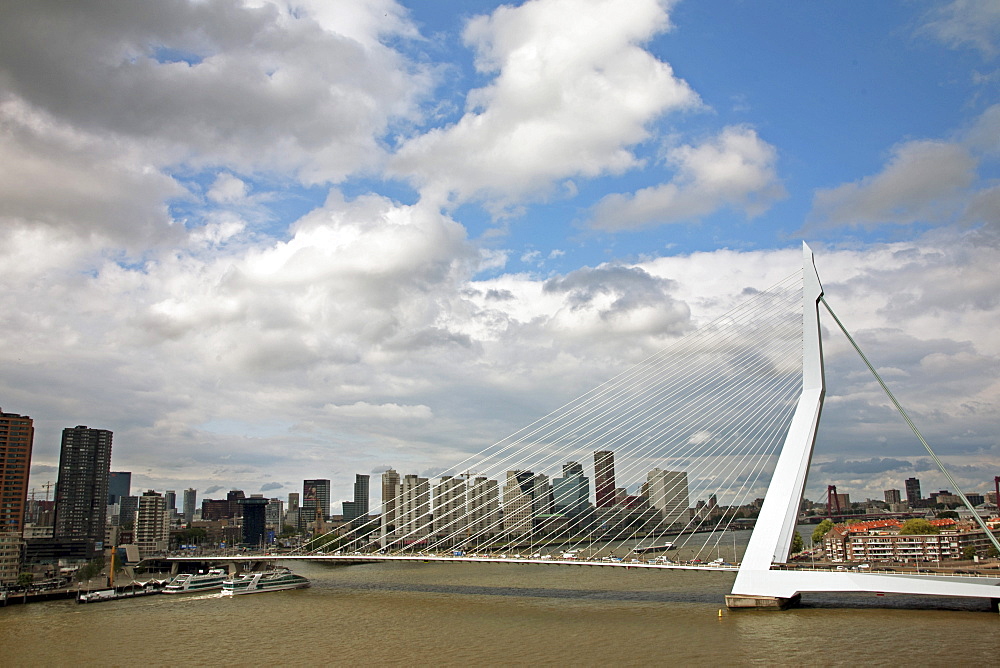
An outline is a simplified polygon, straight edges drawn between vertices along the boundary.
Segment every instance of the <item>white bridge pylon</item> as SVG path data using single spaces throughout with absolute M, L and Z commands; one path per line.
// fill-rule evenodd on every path
M 814 446 L 825 394 L 825 383 L 819 309 L 823 291 L 811 249 L 803 242 L 803 345 L 802 390 L 755 527 L 737 575 L 731 595 L 725 598 L 730 608 L 761 607 L 784 607 L 804 592 L 864 592 L 1000 599 L 1000 578 L 871 573 L 773 569 L 773 565 L 787 563 Z

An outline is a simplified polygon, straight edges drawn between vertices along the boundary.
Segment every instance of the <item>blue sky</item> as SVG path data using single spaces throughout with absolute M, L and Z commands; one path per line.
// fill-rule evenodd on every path
M 827 295 L 940 443 L 947 444 L 973 490 L 1000 470 L 997 319 L 1000 201 L 1000 11 L 993 2 L 798 2 L 538 0 L 523 3 L 278 0 L 147 3 L 122 1 L 97 8 L 42 2 L 11 2 L 0 30 L 0 279 L 8 306 L 0 312 L 0 406 L 37 419 L 36 485 L 53 476 L 60 428 L 85 423 L 116 430 L 115 464 L 143 487 L 293 490 L 318 467 L 340 485 L 369 470 L 438 468 L 527 424 L 553 402 L 575 396 L 728 308 L 749 288 L 764 288 L 797 268 L 803 238 L 815 248 Z M 866 383 L 852 373 L 832 394 L 817 456 L 831 482 L 874 497 L 917 471 L 919 457 Z M 830 368 L 848 364 L 842 345 L 830 344 Z

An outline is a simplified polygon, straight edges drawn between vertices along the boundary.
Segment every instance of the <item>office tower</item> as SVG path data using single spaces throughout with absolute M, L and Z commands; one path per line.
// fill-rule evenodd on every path
M 164 494 L 164 498 L 166 505 L 167 513 L 169 517 L 176 513 L 177 505 L 176 503 L 177 497 L 175 490 L 166 490 Z
M 120 497 L 131 496 L 131 472 L 118 471 L 109 472 L 108 487 L 108 505 L 114 505 L 119 503 Z
M 14 533 L 21 535 L 23 531 L 25 511 L 27 501 L 28 481 L 33 441 L 33 421 L 30 417 L 4 412 L 0 408 L 0 479 L 3 483 L 0 493 L 0 533 Z
M 242 516 L 243 506 L 239 503 L 241 499 L 247 498 L 243 490 L 233 489 L 227 493 L 228 512 L 227 516 L 230 518 L 237 518 Z
M 298 512 L 300 505 L 300 494 L 296 492 L 288 493 L 287 506 L 287 510 L 291 512 L 294 511 Z
M 188 488 L 183 493 L 183 508 L 184 522 L 189 524 L 193 521 L 196 505 L 197 490 L 193 488 Z
M 434 488 L 433 495 L 433 511 L 434 531 L 444 535 L 453 535 L 464 530 L 466 519 L 466 486 L 463 480 L 449 476 L 443 476 L 440 481 Z
M 907 503 L 912 507 L 918 507 L 920 504 L 922 499 L 921 494 L 921 488 L 919 479 L 912 477 L 905 480 L 905 488 L 907 499 Z
M 891 504 L 897 504 L 901 503 L 901 494 L 900 490 L 896 489 L 892 489 L 888 490 L 884 490 L 884 499 L 886 503 Z
M 431 511 L 430 502 L 430 487 L 428 479 L 411 474 L 403 476 L 400 486 L 396 534 L 401 538 L 404 545 L 426 535 L 430 530 Z
M 138 508 L 139 496 L 125 496 L 120 498 L 118 504 L 119 514 L 118 525 L 125 530 L 130 530 L 134 529 L 136 520 L 136 515 Z
M 269 501 L 260 494 L 254 494 L 247 498 L 242 498 L 237 501 L 242 510 L 242 545 L 254 547 L 265 544 L 266 528 L 266 511 Z
M 497 481 L 483 477 L 476 477 L 469 490 L 468 499 L 469 514 L 468 518 L 467 535 L 482 538 L 489 537 L 497 533 L 500 529 L 500 500 L 499 485 Z
M 92 429 L 85 426 L 63 429 L 56 497 L 55 537 L 86 537 L 103 545 L 106 526 L 106 510 L 113 434 L 110 430 Z
M 369 493 L 370 475 L 356 474 L 356 478 L 353 489 L 353 501 L 349 502 L 343 502 L 343 519 L 346 521 L 352 521 L 363 518 L 367 518 L 369 511 Z
M 169 526 L 167 516 L 165 498 L 151 489 L 139 496 L 135 522 L 135 543 L 139 550 L 140 555 L 144 558 L 167 549 L 168 545 Z
M 689 518 L 688 508 L 689 504 L 688 478 L 686 472 L 667 471 L 656 468 L 647 474 L 647 486 L 650 505 L 659 510 L 663 518 L 660 526 L 668 526 L 675 523 L 686 522 Z
M 553 479 L 553 510 L 557 513 L 572 515 L 579 515 L 586 511 L 589 505 L 589 480 L 584 474 L 582 465 L 575 462 L 569 462 L 563 465 L 563 477 Z
M 330 479 L 311 479 L 303 481 L 303 490 L 302 501 L 299 514 L 299 530 L 304 532 L 313 530 L 328 517 L 330 506 Z
M 515 535 L 524 534 L 530 532 L 532 525 L 534 474 L 530 471 L 511 470 L 507 472 L 507 476 L 503 491 L 503 526 L 505 533 Z
M 532 511 L 534 518 L 544 514 L 549 514 L 553 512 L 553 489 L 547 475 L 539 473 L 534 476 L 532 483 Z
M 380 535 L 385 536 L 394 532 L 396 527 L 398 508 L 398 496 L 400 492 L 400 476 L 395 470 L 390 469 L 382 473 L 381 482 L 381 495 L 382 509 L 380 525 Z M 382 544 L 384 546 L 385 542 L 383 537 Z
M 594 451 L 596 506 L 600 508 L 612 507 L 615 503 L 615 486 L 614 453 L 610 451 Z
M 270 498 L 266 509 L 266 522 L 268 526 L 273 528 L 277 534 L 283 533 L 284 513 L 284 504 L 279 498 Z

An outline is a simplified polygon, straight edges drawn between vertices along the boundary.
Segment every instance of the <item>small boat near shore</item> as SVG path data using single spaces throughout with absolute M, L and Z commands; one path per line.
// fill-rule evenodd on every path
M 222 568 L 212 568 L 205 572 L 200 572 L 196 574 L 188 573 L 179 574 L 163 588 L 162 593 L 167 594 L 173 594 L 192 593 L 222 589 L 223 584 L 229 577 L 228 572 Z
M 271 570 L 244 574 L 236 578 L 225 580 L 222 585 L 221 596 L 230 596 L 263 592 L 303 588 L 308 587 L 310 583 L 307 578 L 295 574 L 287 568 L 279 568 Z

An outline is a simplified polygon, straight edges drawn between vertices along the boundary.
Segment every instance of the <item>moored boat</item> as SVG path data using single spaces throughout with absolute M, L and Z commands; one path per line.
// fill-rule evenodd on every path
M 226 596 L 292 589 L 304 588 L 309 586 L 309 580 L 302 576 L 297 575 L 287 568 L 278 568 L 266 571 L 247 573 L 240 576 L 223 582 L 221 595 Z
M 221 589 L 224 583 L 229 577 L 227 571 L 221 568 L 213 568 L 205 572 L 200 572 L 196 574 L 186 573 L 177 575 L 161 592 L 167 594 L 190 593 Z

